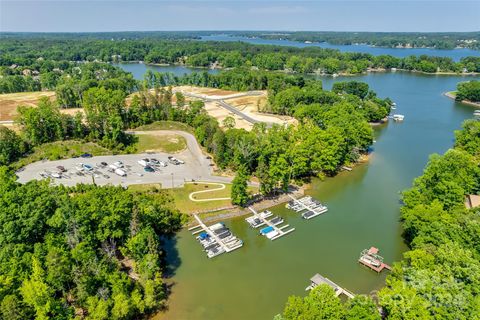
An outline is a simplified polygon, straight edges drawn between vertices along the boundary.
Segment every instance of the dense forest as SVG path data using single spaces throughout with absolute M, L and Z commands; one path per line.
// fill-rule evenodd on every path
M 277 32 L 249 31 L 247 32 L 228 32 L 228 34 L 249 37 L 257 37 L 267 39 L 281 39 L 295 41 L 326 42 L 332 44 L 345 45 L 360 44 L 364 44 L 382 47 L 399 48 L 430 48 L 443 49 L 468 48 L 476 50 L 480 50 L 480 32 L 437 32 L 433 33 L 429 32 L 425 33 L 421 32 L 321 32 L 317 31 Z
M 451 58 L 425 56 L 398 58 L 387 55 L 374 56 L 369 54 L 343 52 L 315 47 L 303 48 L 263 45 L 255 45 L 239 42 L 207 42 L 192 40 L 181 40 L 141 37 L 137 39 L 110 39 L 85 37 L 73 35 L 62 37 L 48 34 L 30 35 L 24 36 L 20 33 L 14 37 L 3 38 L 0 42 L 0 93 L 46 90 L 51 90 L 62 85 L 70 87 L 72 81 L 82 81 L 77 88 L 64 92 L 63 95 L 76 94 L 86 87 L 92 87 L 91 81 L 104 81 L 107 88 L 117 88 L 123 85 L 125 90 L 132 90 L 134 85 L 123 72 L 103 63 L 133 61 L 143 61 L 156 64 L 180 64 L 196 67 L 218 67 L 225 68 L 248 67 L 264 70 L 283 71 L 294 73 L 344 74 L 357 74 L 372 70 L 397 69 L 429 73 L 444 72 L 462 73 L 467 72 L 480 72 L 480 57 L 466 57 L 455 63 Z M 97 62 L 94 66 L 85 62 Z
M 377 295 L 377 305 L 371 297 L 358 296 L 344 304 L 334 294 L 334 290 L 327 286 L 321 286 L 315 289 L 305 298 L 290 297 L 282 315 L 277 316 L 276 319 L 450 319 L 479 319 L 480 311 L 479 299 L 480 293 L 480 208 L 465 209 L 465 195 L 480 193 L 480 169 L 478 165 L 480 158 L 480 121 L 468 120 L 463 123 L 463 129 L 455 133 L 455 146 L 443 155 L 433 154 L 422 175 L 414 180 L 412 188 L 403 192 L 403 206 L 401 210 L 405 240 L 411 249 L 404 254 L 404 259 L 399 263 L 395 264 L 391 275 L 387 276 L 386 285 Z M 381 314 L 376 309 L 378 304 Z
M 48 181 L 32 181 L 24 185 L 17 183 L 15 175 L 4 167 L 0 167 L 0 318 L 5 320 L 44 319 L 137 319 L 141 315 L 157 310 L 162 307 L 166 298 L 166 290 L 162 280 L 163 272 L 161 237 L 172 233 L 181 226 L 182 216 L 168 205 L 168 198 L 160 194 L 155 195 L 134 193 L 114 186 L 101 187 L 82 185 L 72 188 L 49 185 Z
M 461 82 L 457 84 L 457 90 L 455 98 L 459 101 L 466 100 L 473 102 L 480 102 L 480 81 L 474 80 L 466 82 Z
M 296 41 L 327 42 L 331 44 L 347 45 L 356 44 L 365 44 L 383 47 L 392 47 L 390 48 L 402 47 L 448 49 L 453 49 L 459 47 L 463 48 L 480 49 L 480 32 L 339 32 L 317 31 L 209 31 L 161 31 L 109 32 L 87 33 L 76 33 L 75 37 L 83 39 L 90 39 L 121 40 L 126 39 L 130 40 L 147 39 L 200 39 L 205 36 L 218 35 L 226 35 L 241 37 L 254 37 L 266 39 L 282 39 Z M 44 38 L 67 39 L 71 37 L 72 33 L 24 33 L 4 32 L 0 34 L 4 38 L 16 38 L 20 36 L 24 38 Z

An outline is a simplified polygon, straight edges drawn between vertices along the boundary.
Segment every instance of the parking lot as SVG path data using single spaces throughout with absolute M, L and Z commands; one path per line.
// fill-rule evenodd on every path
M 99 185 L 122 185 L 160 183 L 163 188 L 181 187 L 186 181 L 211 181 L 230 182 L 229 178 L 213 176 L 209 160 L 201 154 L 201 158 L 195 157 L 189 149 L 178 154 L 172 155 L 164 153 L 157 153 L 101 156 L 84 158 L 76 158 L 54 161 L 43 161 L 30 164 L 17 173 L 19 183 L 25 183 L 33 179 L 51 178 L 53 183 L 71 186 L 81 183 L 95 183 Z M 155 163 L 149 162 L 148 168 L 145 170 L 143 159 L 156 159 Z M 172 156 L 179 160 L 176 164 L 174 159 L 168 159 Z

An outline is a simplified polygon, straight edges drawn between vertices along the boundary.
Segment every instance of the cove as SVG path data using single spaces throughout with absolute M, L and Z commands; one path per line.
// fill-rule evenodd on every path
M 205 36 L 201 37 L 201 41 L 238 41 L 260 45 L 270 45 L 287 46 L 300 48 L 309 47 L 319 47 L 327 49 L 335 49 L 344 52 L 348 52 L 365 53 L 373 55 L 390 55 L 396 57 L 401 58 L 413 55 L 417 56 L 424 55 L 444 57 L 452 58 L 454 61 L 458 61 L 463 57 L 471 56 L 480 57 L 480 51 L 465 48 L 455 49 L 412 48 L 396 48 L 376 47 L 364 44 L 352 45 L 336 45 L 324 42 L 318 43 L 309 43 L 287 40 L 279 40 L 233 36 L 225 34 L 223 35 L 217 35 Z
M 184 229 L 168 242 L 166 257 L 171 266 L 169 272 L 172 285 L 166 312 L 157 314 L 153 319 L 270 319 L 282 310 L 289 294 L 304 295 L 309 278 L 315 273 L 319 273 L 355 293 L 372 293 L 384 286 L 385 273 L 379 275 L 359 265 L 356 261 L 361 250 L 373 245 L 379 248 L 387 263 L 399 261 L 406 249 L 401 236 L 401 228 L 399 219 L 400 191 L 410 186 L 413 179 L 421 173 L 431 153 L 442 153 L 452 146 L 454 136 L 453 131 L 461 127 L 462 120 L 472 117 L 473 107 L 457 103 L 442 94 L 447 91 L 454 90 L 457 82 L 472 79 L 471 77 L 428 75 L 398 72 L 394 73 L 374 73 L 352 77 L 319 77 L 327 90 L 336 81 L 357 80 L 366 82 L 381 97 L 389 97 L 398 104 L 396 112 L 406 115 L 403 123 L 389 123 L 375 128 L 375 140 L 372 156 L 369 162 L 356 168 L 351 172 L 345 172 L 324 181 L 314 180 L 308 193 L 328 205 L 329 211 L 325 214 L 307 221 L 280 205 L 271 210 L 282 217 L 292 226 L 296 228 L 295 232 L 273 242 L 258 235 L 258 231 L 249 228 L 243 217 L 225 221 L 235 234 L 245 241 L 244 247 L 232 253 L 208 260 L 192 234 Z M 139 74 L 151 66 L 128 64 Z

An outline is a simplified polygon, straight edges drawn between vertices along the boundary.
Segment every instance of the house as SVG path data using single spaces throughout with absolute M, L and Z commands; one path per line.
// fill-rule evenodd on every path
M 480 207 L 480 195 L 468 195 L 466 196 L 465 205 L 468 210 L 469 209 Z

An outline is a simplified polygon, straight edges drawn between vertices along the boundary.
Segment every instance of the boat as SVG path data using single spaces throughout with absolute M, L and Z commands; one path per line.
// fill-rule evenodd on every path
M 274 225 L 275 226 L 280 224 L 284 222 L 284 221 L 281 217 L 277 216 L 274 217 L 274 218 L 270 220 L 270 223 Z
M 224 223 L 217 223 L 213 225 L 208 228 L 213 231 L 214 231 L 218 229 L 224 228 L 225 227 Z
M 266 234 L 266 237 L 269 239 L 271 239 L 277 236 L 278 234 L 278 232 L 274 230 Z
M 207 256 L 208 258 L 212 258 L 217 256 L 225 252 L 225 251 L 222 247 L 218 246 L 211 249 L 207 252 Z
M 394 114 L 393 116 L 393 120 L 396 121 L 403 121 L 404 119 L 404 115 L 398 114 Z
M 260 234 L 265 235 L 275 230 L 274 229 L 272 226 L 267 226 L 269 227 L 266 227 L 260 230 Z
M 259 214 L 261 218 L 265 218 L 264 219 L 269 217 L 273 215 L 271 211 L 267 210 L 265 211 L 264 211 Z

